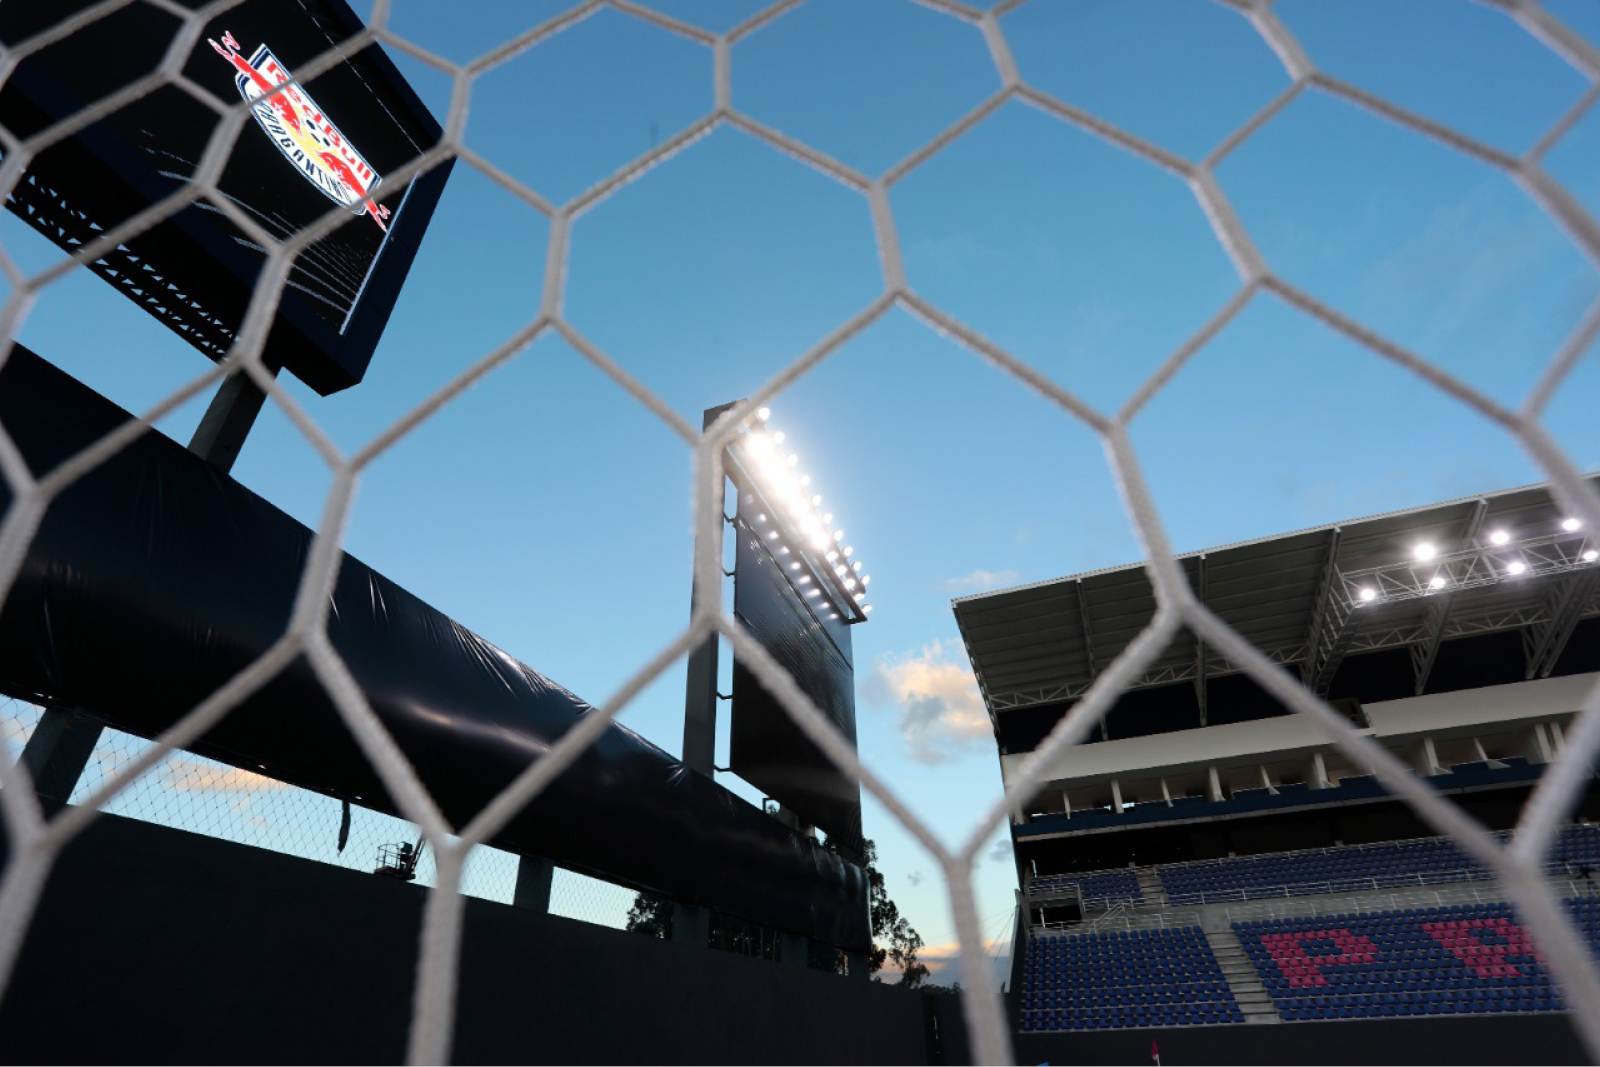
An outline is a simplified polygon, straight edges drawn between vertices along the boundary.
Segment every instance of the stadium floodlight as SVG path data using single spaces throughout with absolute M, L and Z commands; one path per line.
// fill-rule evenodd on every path
M 1363 603 L 1369 603 L 1375 600 L 1378 596 L 1376 589 L 1369 587 L 1364 587 L 1359 590 L 1358 596 Z
M 1443 588 L 1447 583 L 1446 578 L 1441 574 L 1436 574 L 1430 579 L 1428 584 L 1429 588 L 1435 590 Z
M 854 555 L 854 548 L 844 544 L 845 531 L 834 528 L 834 513 L 819 511 L 825 497 L 812 489 L 813 476 L 803 470 L 802 460 L 785 431 L 770 424 L 771 410 L 762 409 L 729 448 L 729 472 L 750 501 L 763 507 L 749 509 L 757 513 L 757 522 L 771 525 L 761 530 L 776 554 L 789 555 L 792 546 L 796 558 L 789 571 L 808 571 L 817 577 L 811 591 L 820 591 L 849 621 L 860 622 L 865 616 L 857 610 L 842 580 L 854 577 L 843 562 Z
M 1592 548 L 1585 550 L 1582 554 L 1582 559 L 1586 562 L 1594 562 L 1600 558 L 1600 551 Z
M 1582 528 L 1582 522 L 1578 519 L 1574 517 L 1567 517 L 1562 520 L 1561 525 L 1562 530 L 1566 532 L 1575 532 Z
M 1495 529 L 1489 533 L 1488 539 L 1492 545 L 1499 546 L 1504 546 L 1510 541 L 1510 534 L 1503 529 Z
M 1416 544 L 1413 549 L 1413 555 L 1416 560 L 1425 562 L 1434 558 L 1437 554 L 1437 548 L 1432 542 L 1422 541 Z
M 770 418 L 771 412 L 769 407 L 763 406 L 758 409 L 757 413 L 757 419 L 765 424 Z
M 1527 564 L 1520 560 L 1513 560 L 1506 565 L 1505 570 L 1508 575 L 1514 576 L 1518 576 L 1522 574 L 1527 570 Z

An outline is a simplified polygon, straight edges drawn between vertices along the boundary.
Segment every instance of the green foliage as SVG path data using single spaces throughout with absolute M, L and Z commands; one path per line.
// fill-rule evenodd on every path
M 919 961 L 918 953 L 924 946 L 924 940 L 905 918 L 887 892 L 883 876 L 876 866 L 876 845 L 869 839 L 863 839 L 859 848 L 849 848 L 830 840 L 825 843 L 827 847 L 863 868 L 869 887 L 869 912 L 873 944 L 868 960 L 869 973 L 875 975 L 887 964 L 891 963 L 902 972 L 901 985 L 907 988 L 918 988 L 930 974 L 928 967 Z
M 629 932 L 639 933 L 665 940 L 672 938 L 673 903 L 667 898 L 640 891 L 636 897 L 627 915 L 625 929 Z
M 869 884 L 869 912 L 873 944 L 868 955 L 868 971 L 874 975 L 890 964 L 902 974 L 901 985 L 908 989 L 922 987 L 930 973 L 928 967 L 919 961 L 918 954 L 924 946 L 923 939 L 904 917 L 888 894 L 883 876 L 876 866 L 877 855 L 874 843 L 866 838 L 854 849 L 829 839 L 824 845 L 863 869 Z M 628 931 L 664 939 L 672 937 L 673 903 L 667 898 L 640 891 L 630 908 L 625 922 Z M 813 966 L 818 966 L 815 949 L 822 949 L 821 967 L 828 967 L 827 950 L 814 945 Z M 746 952 L 772 958 L 776 953 L 775 942 L 770 951 Z M 842 957 L 834 953 L 834 968 L 839 968 Z M 736 948 L 732 944 L 718 947 Z

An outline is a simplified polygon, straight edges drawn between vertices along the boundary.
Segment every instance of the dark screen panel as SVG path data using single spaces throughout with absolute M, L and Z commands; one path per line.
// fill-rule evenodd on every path
M 269 101 L 261 97 L 359 30 L 360 23 L 342 0 L 247 0 L 210 21 L 180 66 L 185 77 L 229 107 L 254 100 L 216 182 L 222 197 L 274 240 L 285 240 L 337 209 L 350 217 L 295 258 L 268 343 L 268 357 L 325 393 L 360 381 L 444 181 L 447 165 L 408 181 L 392 175 L 437 142 L 440 129 L 377 46 L 368 46 Z M 37 155 L 7 206 L 69 251 L 181 188 L 195 175 L 218 120 L 216 112 L 184 88 L 169 84 L 155 88 Z M 196 202 L 106 256 L 94 269 L 213 359 L 224 355 L 242 319 L 266 252 L 259 242 L 210 202 Z M 138 3 L 101 17 L 22 61 L 0 95 L 0 123 L 23 139 L 152 73 L 171 44 L 181 22 L 160 9 Z M 0 7 L 0 40 L 12 45 L 88 6 L 90 0 L 10 0 Z
M 741 523 L 732 527 L 737 540 L 735 576 L 735 615 L 855 747 L 854 677 L 849 628 L 816 615 L 757 537 Z M 830 835 L 852 843 L 861 836 L 859 787 L 830 761 L 736 657 L 734 665 L 730 756 L 732 771 Z

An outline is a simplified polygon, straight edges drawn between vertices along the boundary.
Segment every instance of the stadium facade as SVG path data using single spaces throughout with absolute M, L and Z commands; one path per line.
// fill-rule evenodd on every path
M 1394 1019 L 1371 1046 L 1349 1043 L 1369 1026 L 1338 1030 L 1337 1046 L 1350 1055 L 1396 1049 L 1393 1027 L 1436 1040 L 1441 1017 L 1464 1048 L 1480 1038 L 1463 1016 L 1514 1017 L 1568 1041 L 1561 996 L 1488 872 L 1422 821 L 1308 718 L 1291 713 L 1236 665 L 1184 631 L 1123 692 L 1088 739 L 1049 755 L 1042 786 L 1012 813 L 1011 832 L 1022 890 L 1011 994 L 1020 1055 L 1085 1052 L 1084 1033 L 1184 1027 Z M 1528 487 L 1211 549 L 1178 558 L 1203 604 L 1438 790 L 1493 830 L 1509 831 L 1540 774 L 1562 750 L 1573 719 L 1600 675 L 1600 539 L 1554 505 L 1546 487 Z M 958 599 L 953 608 L 997 737 L 1002 774 L 1009 788 L 1023 764 L 1155 614 L 1155 595 L 1143 566 L 1131 565 Z M 1589 938 L 1596 937 L 1595 872 L 1600 871 L 1600 806 L 1589 788 L 1546 860 L 1546 873 Z M 1039 1044 L 1065 1034 L 1074 1044 Z

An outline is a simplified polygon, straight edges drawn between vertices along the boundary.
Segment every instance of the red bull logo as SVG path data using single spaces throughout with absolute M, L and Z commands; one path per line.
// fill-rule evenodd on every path
M 220 42 L 208 39 L 210 46 L 236 70 L 235 84 L 243 99 L 251 103 L 253 116 L 266 135 L 300 174 L 331 200 L 370 217 L 385 231 L 390 212 L 372 197 L 382 179 L 303 88 L 292 83 L 292 74 L 263 43 L 246 59 L 237 40 L 225 31 Z

